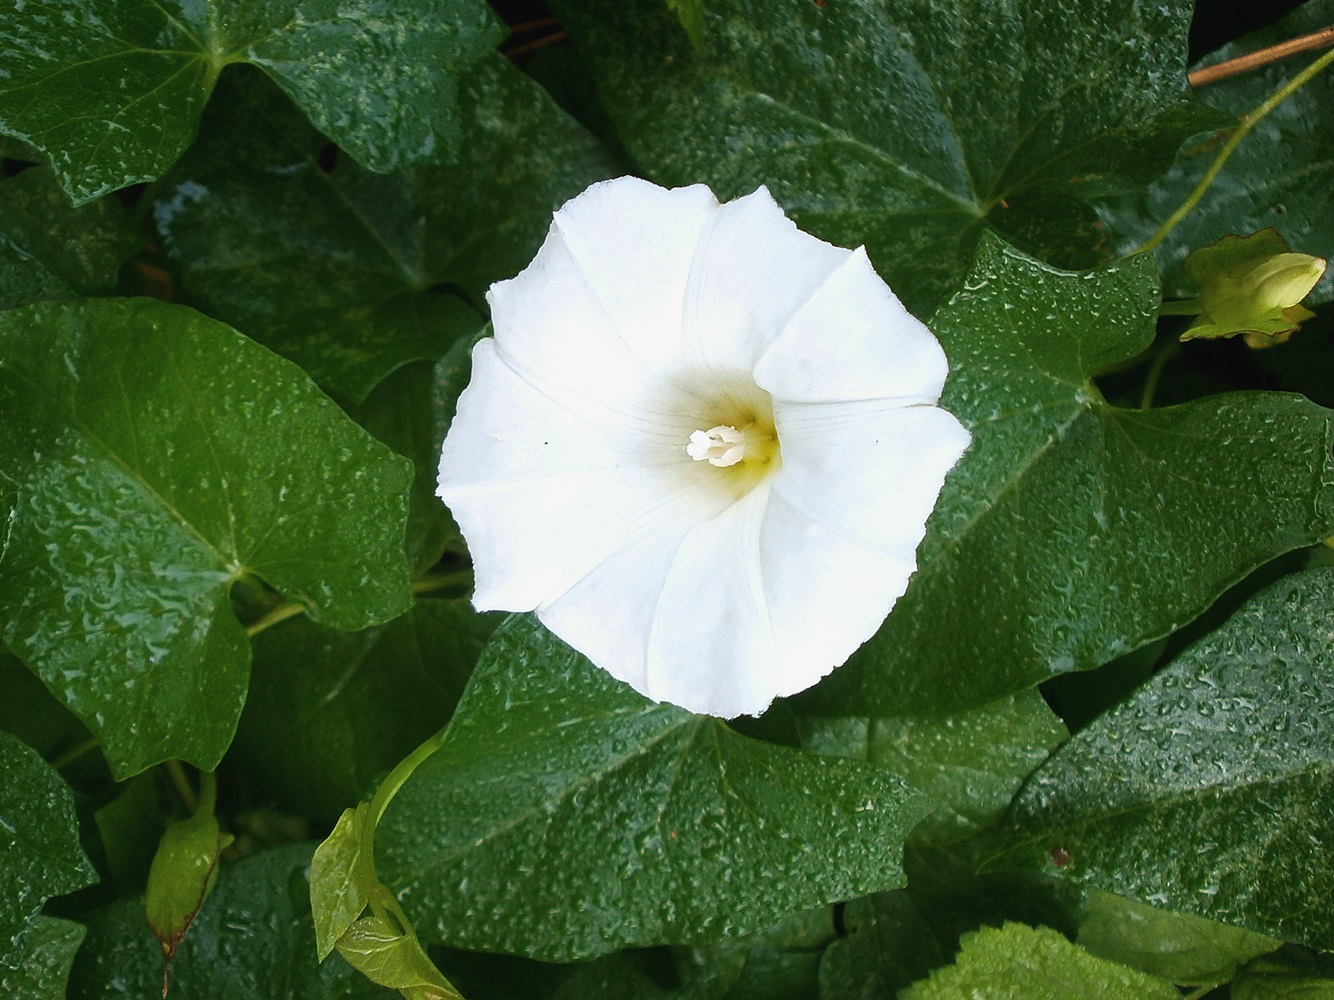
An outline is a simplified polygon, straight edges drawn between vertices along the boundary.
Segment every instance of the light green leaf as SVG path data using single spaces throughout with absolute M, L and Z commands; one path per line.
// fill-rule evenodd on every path
M 228 601 L 231 584 L 244 575 L 257 575 L 329 627 L 357 629 L 401 615 L 412 599 L 403 547 L 408 465 L 355 426 L 291 364 L 194 311 L 147 300 L 96 300 L 74 305 L 42 305 L 0 315 L 0 404 L 11 417 L 0 425 L 0 475 L 11 509 L 0 576 L 3 639 L 100 738 L 113 773 L 120 778 L 174 756 L 211 770 L 230 742 L 245 694 L 250 648 Z
M 346 805 L 368 796 L 385 773 L 448 720 L 481 649 L 501 615 L 477 615 L 464 600 L 421 600 L 406 614 L 383 626 L 354 633 L 336 632 L 307 621 L 293 619 L 257 636 L 249 695 L 233 750 L 256 794 L 279 802 L 283 808 L 332 823 Z
M 71 206 L 48 167 L 32 166 L 14 176 L 0 178 L 0 309 L 14 308 L 40 301 L 106 294 L 115 290 L 120 266 L 144 241 L 122 204 L 110 198 L 77 208 Z
M 1334 258 L 1334 154 L 1325 124 L 1334 116 L 1334 76 L 1327 70 L 1312 79 L 1259 124 L 1239 146 L 1201 201 L 1154 252 L 1164 267 L 1164 293 L 1171 298 L 1192 298 L 1196 291 L 1183 270 L 1184 261 L 1191 252 L 1229 235 L 1242 235 L 1273 226 L 1295 251 Z M 1220 151 L 1221 135 L 1203 136 L 1183 148 L 1174 166 L 1159 182 L 1099 210 L 1118 250 L 1126 254 L 1144 243 L 1185 200 Z M 1253 110 L 1321 53 L 1305 53 L 1199 88 L 1201 99 L 1233 118 Z M 1262 49 L 1334 24 L 1334 0 L 1310 0 L 1270 27 L 1240 39 L 1203 62 L 1209 64 Z M 1311 303 L 1324 303 L 1334 297 L 1334 270 L 1329 270 L 1311 295 Z
M 24 960 L 27 947 L 41 947 L 41 940 L 29 943 L 34 934 L 34 918 L 47 898 L 72 892 L 98 881 L 95 872 L 80 845 L 73 793 L 60 777 L 37 753 L 7 732 L 0 731 L 0 878 L 0 976 L 5 967 L 16 968 Z
M 367 858 L 362 850 L 368 814 L 367 802 L 344 811 L 329 836 L 316 848 L 310 867 L 311 902 L 318 958 L 322 961 L 332 952 L 338 940 L 358 918 L 368 903 L 376 881 L 373 858 Z
M 47 916 L 37 916 L 32 923 L 20 967 L 10 968 L 0 961 L 0 994 L 12 1000 L 66 1000 L 66 986 L 71 964 L 85 934 L 85 928 L 79 923 Z
M 946 841 L 973 833 L 993 822 L 1005 811 L 1022 782 L 1069 733 L 1034 689 L 954 714 L 937 716 L 801 718 L 803 746 L 814 752 L 859 758 L 884 767 L 931 797 L 938 805 L 917 833 L 935 841 Z
M 318 963 L 310 910 L 307 871 L 313 844 L 295 844 L 264 852 L 220 868 L 216 889 L 171 963 L 170 1000 L 237 1000 L 243 998 L 294 1000 L 397 1000 L 394 994 L 370 983 L 336 955 Z M 119 900 L 89 916 L 87 938 L 75 958 L 67 1000 L 143 1000 L 161 995 L 163 975 L 162 952 L 143 922 L 143 898 Z
M 1180 994 L 1167 982 L 1090 955 L 1048 927 L 1033 928 L 1009 922 L 1000 928 L 987 927 L 964 937 L 962 950 L 955 964 L 938 971 L 898 994 L 904 1000 L 1057 1000 L 1180 1000 Z
M 459 994 L 428 958 L 415 938 L 402 934 L 385 919 L 371 914 L 353 924 L 337 943 L 339 954 L 372 982 L 399 991 L 406 1000 L 462 1000 Z
M 948 962 L 952 951 L 944 946 L 906 891 L 876 894 L 849 902 L 843 912 L 844 933 L 824 951 L 819 968 L 819 996 L 824 1000 L 875 1000 L 896 995 L 899 990 Z
M 152 4 L 135 0 L 29 0 L 0 15 L 0 48 L 8 53 L 6 75 L 0 82 L 0 132 L 18 137 L 44 152 L 69 196 L 78 204 L 134 182 L 155 179 L 180 155 L 198 129 L 201 112 L 224 66 L 244 62 L 260 67 L 296 101 L 315 124 L 372 170 L 452 157 L 461 141 L 457 93 L 463 71 L 501 40 L 498 20 L 480 0 L 423 0 L 411 6 L 388 6 L 369 0 L 239 0 L 223 5 L 175 0 Z
M 528 263 L 548 229 L 554 207 L 612 172 L 611 160 L 598 142 L 563 113 L 538 86 L 498 56 L 481 62 L 463 84 L 463 144 L 457 165 L 404 170 L 389 176 L 374 175 L 342 156 L 329 168 L 327 142 L 302 122 L 288 101 L 261 80 L 241 79 L 222 89 L 207 118 L 205 135 L 155 191 L 153 212 L 164 251 L 176 269 L 187 300 L 299 362 L 320 384 L 358 401 L 395 368 L 412 360 L 438 360 L 453 341 L 477 330 L 486 290 L 493 281 L 512 276 Z
M 966 285 L 932 320 L 953 367 L 941 402 L 972 430 L 972 446 L 948 478 L 918 555 L 918 572 L 879 633 L 842 668 L 798 702 L 804 714 L 934 714 L 988 701 L 1063 672 L 1093 668 L 1189 622 L 1244 574 L 1279 554 L 1334 533 L 1334 488 L 1330 412 L 1300 397 L 1274 393 L 1235 393 L 1145 412 L 1109 406 L 1091 380 L 1094 373 L 1140 353 L 1153 340 L 1157 293 L 1152 261 L 1142 257 L 1103 271 L 1067 274 L 1044 266 L 988 238 Z
M 1075 736 L 1037 772 L 1009 815 L 1002 844 L 989 866 L 1037 868 L 1125 896 L 1320 948 L 1334 948 L 1334 912 L 1330 909 L 1327 841 L 1334 817 L 1334 651 L 1328 616 L 1334 604 L 1334 569 L 1325 568 L 1285 578 L 1245 604 L 1224 625 L 1189 648 L 1131 698 Z
M 1217 985 L 1232 980 L 1242 965 L 1279 947 L 1282 942 L 1238 928 L 1190 915 L 1163 910 L 1109 893 L 1092 891 L 1076 942 L 1091 953 L 1183 986 Z
M 865 244 L 878 269 L 910 309 L 924 316 L 958 286 L 967 271 L 980 233 L 991 228 L 1065 266 L 1088 266 L 1100 259 L 1091 196 L 1135 189 L 1167 169 L 1182 139 L 1226 120 L 1190 99 L 1183 70 L 1191 4 L 1185 0 L 1081 4 L 1033 3 L 1026 0 L 830 0 L 707 0 L 703 52 L 696 54 L 674 12 L 660 0 L 564 0 L 555 6 L 599 76 L 601 97 L 630 153 L 653 180 L 672 186 L 707 181 L 722 198 L 735 197 L 765 183 L 803 229 L 843 246 Z
M 1281 957 L 1261 959 L 1248 966 L 1230 985 L 1230 1000 L 1334 1000 L 1334 959 L 1327 955 L 1312 957 L 1297 953 L 1284 953 Z
M 440 749 L 417 769 L 395 797 L 377 831 L 377 869 L 401 900 L 420 937 L 457 946 L 567 960 L 650 943 L 702 943 L 756 931 L 795 911 L 902 883 L 900 861 L 903 838 L 928 808 L 927 800 L 887 772 L 861 763 L 825 758 L 744 738 L 716 720 L 649 701 L 588 663 L 528 618 L 513 618 L 496 633 L 479 663 Z

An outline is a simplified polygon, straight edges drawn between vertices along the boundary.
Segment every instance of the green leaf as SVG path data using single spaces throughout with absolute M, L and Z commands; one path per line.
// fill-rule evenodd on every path
M 408 465 L 351 423 L 298 369 L 229 329 L 189 310 L 148 300 L 97 300 L 71 305 L 42 305 L 0 315 L 0 400 L 11 417 L 0 425 L 0 471 L 12 507 L 0 575 L 3 639 L 99 737 L 114 775 L 121 778 L 174 756 L 211 770 L 228 746 L 244 699 L 249 655 L 245 632 L 230 609 L 229 588 L 242 575 L 257 575 L 328 626 L 355 630 L 400 615 L 411 599 L 403 542 Z
M 81 848 L 72 792 L 56 772 L 37 753 L 9 733 L 0 731 L 0 818 L 0 970 L 23 962 L 25 947 L 35 925 L 33 919 L 48 898 L 69 893 L 97 882 L 95 871 Z
M 406 1000 L 462 1000 L 459 994 L 428 958 L 415 938 L 401 933 L 386 919 L 377 915 L 370 915 L 354 923 L 337 942 L 338 953 L 355 968 L 373 982 L 399 991 Z
M 819 996 L 828 1000 L 879 1000 L 928 975 L 931 970 L 947 963 L 951 953 L 940 941 L 906 891 L 876 894 L 849 902 L 843 913 L 844 935 L 830 945 L 822 956 L 819 971 Z
M 1230 986 L 1230 1000 L 1334 1000 L 1334 960 L 1328 955 L 1313 957 L 1290 953 L 1259 960 L 1246 967 Z
M 110 198 L 77 208 L 71 206 L 48 167 L 32 166 L 14 176 L 0 178 L 0 309 L 14 308 L 40 301 L 109 294 L 116 288 L 120 266 L 144 241 L 122 204 Z
M 21 965 L 15 968 L 8 968 L 0 961 L 0 995 L 17 1000 L 66 1000 L 66 985 L 71 965 L 85 933 L 85 928 L 80 924 L 71 921 L 39 915 L 32 923 Z
M 948 478 L 918 555 L 918 572 L 877 636 L 799 703 L 804 714 L 934 714 L 991 700 L 1060 673 L 1095 667 L 1181 626 L 1252 569 L 1280 553 L 1320 540 L 1334 529 L 1334 469 L 1329 412 L 1299 397 L 1274 393 L 1235 393 L 1145 412 L 1108 406 L 1091 376 L 1144 350 L 1153 339 L 1157 297 L 1152 260 L 1141 257 L 1103 271 L 1066 274 L 1040 264 L 988 238 L 964 289 L 935 315 L 932 325 L 953 365 L 942 403 L 972 430 L 972 447 Z
M 955 714 L 938 716 L 801 718 L 803 746 L 815 752 L 864 759 L 888 769 L 931 797 L 938 805 L 917 832 L 935 841 L 947 841 L 971 834 L 995 821 L 1009 805 L 1021 783 L 1069 733 L 1034 689 Z
M 323 961 L 364 910 L 377 882 L 373 859 L 367 857 L 362 850 L 369 813 L 367 802 L 344 811 L 329 836 L 315 849 L 310 868 L 311 902 L 318 958 Z
M 1037 868 L 1116 893 L 1287 940 L 1334 948 L 1334 912 L 1328 907 L 1329 867 L 1324 842 L 1334 821 L 1334 647 L 1329 628 L 1329 608 L 1334 605 L 1334 569 L 1323 568 L 1285 578 L 1245 604 L 1224 625 L 1189 648 L 1130 699 L 1080 732 L 1037 772 L 1009 815 L 1003 841 L 990 866 Z
M 1089 197 L 1137 188 L 1167 169 L 1182 139 L 1225 120 L 1189 98 L 1183 67 L 1191 4 L 1185 0 L 1075 5 L 1021 0 L 903 0 L 891 4 L 868 0 L 708 0 L 703 52 L 697 55 L 663 0 L 565 0 L 555 6 L 599 74 L 602 97 L 629 152 L 656 181 L 673 186 L 705 181 L 727 199 L 766 184 L 802 228 L 842 246 L 866 245 L 874 263 L 912 312 L 925 315 L 954 289 L 966 273 L 980 232 L 994 228 L 1067 266 L 1088 266 L 1100 258 Z M 1074 226 L 1043 221 L 1054 214 L 1078 221 Z
M 222 833 L 213 811 L 200 809 L 191 817 L 170 823 L 163 834 L 149 871 L 145 897 L 145 907 L 149 924 L 168 961 L 174 956 L 187 931 L 198 915 L 215 883 L 221 852 L 233 842 L 233 836 Z
M 677 949 L 676 966 L 684 995 L 734 1000 L 777 1000 L 781 998 L 816 995 L 821 956 L 836 936 L 832 909 L 824 907 L 794 915 L 761 932 L 742 939 L 688 949 Z
M 374 175 L 342 156 L 329 170 L 326 141 L 302 123 L 294 108 L 262 80 L 239 79 L 214 102 L 203 138 L 155 191 L 153 211 L 162 244 L 189 301 L 297 361 L 321 384 L 359 401 L 394 368 L 413 360 L 439 360 L 451 343 L 482 325 L 477 313 L 450 293 L 461 292 L 477 310 L 485 308 L 484 293 L 492 282 L 515 274 L 528 263 L 546 233 L 554 207 L 610 173 L 613 165 L 599 143 L 557 108 L 542 90 L 498 56 L 481 62 L 463 85 L 463 146 L 458 164 Z
M 927 980 L 918 983 L 898 994 L 904 1000 L 956 1000 L 965 996 L 973 1000 L 1180 1000 L 1180 995 L 1169 983 L 1089 955 L 1050 928 L 1008 923 L 999 928 L 988 927 L 965 936 L 962 950 L 955 964 L 937 971 Z
M 166 823 L 163 807 L 158 795 L 158 776 L 150 772 L 136 776 L 124 785 L 118 796 L 96 811 L 94 817 L 112 882 L 123 895 L 143 890 Z
M 1080 926 L 1077 943 L 1091 953 L 1183 986 L 1217 985 L 1232 980 L 1242 965 L 1281 946 L 1281 942 L 1249 931 L 1186 914 L 1165 911 L 1112 894 L 1095 891 L 1091 893 L 1087 912 Z
M 396 889 L 420 936 L 457 946 L 567 960 L 649 943 L 702 943 L 756 931 L 797 910 L 903 883 L 899 857 L 905 835 L 929 807 L 925 799 L 887 772 L 856 762 L 823 758 L 741 737 L 717 720 L 646 700 L 559 642 L 530 618 L 514 618 L 500 628 L 484 652 L 440 749 L 422 764 L 396 795 L 377 831 L 377 867 L 385 883 Z
M 421 600 L 405 615 L 382 627 L 343 634 L 300 619 L 286 622 L 257 636 L 250 691 L 233 750 L 256 793 L 300 814 L 331 823 L 347 805 L 366 797 L 389 769 L 447 722 L 479 653 L 501 616 L 475 614 L 465 600 Z
M 93 3 L 89 0 L 38 0 L 12 7 L 0 20 L 0 48 L 8 52 L 7 72 L 0 84 L 0 131 L 24 140 L 44 153 L 70 197 L 79 204 L 118 188 L 159 176 L 190 143 L 221 69 L 232 63 L 249 63 L 261 68 L 300 105 L 311 121 L 371 169 L 381 170 L 453 156 L 461 141 L 457 95 L 461 73 L 500 41 L 503 32 L 489 8 L 478 0 L 421 0 L 410 7 L 387 7 L 373 0 L 241 0 L 220 6 L 171 0 L 161 3 Z
M 1327 70 L 1316 76 L 1263 120 L 1239 146 L 1201 201 L 1154 251 L 1164 268 L 1164 293 L 1171 298 L 1191 297 L 1196 293 L 1182 266 L 1191 252 L 1229 235 L 1247 234 L 1269 227 L 1276 228 L 1294 250 L 1327 258 L 1334 257 L 1334 155 L 1325 125 L 1334 115 L 1334 76 Z M 1126 253 L 1143 244 L 1188 197 L 1218 153 L 1223 135 L 1205 136 L 1184 148 L 1170 171 L 1158 182 L 1122 200 L 1102 206 L 1100 213 L 1118 251 Z M 1321 53 L 1302 54 L 1201 88 L 1201 99 L 1233 118 L 1253 110 Z M 1249 53 L 1334 24 L 1334 0 L 1310 0 L 1274 25 L 1227 46 L 1204 62 L 1211 63 Z M 1334 299 L 1334 271 L 1328 271 L 1310 298 L 1316 304 Z
M 317 962 L 306 872 L 313 845 L 295 844 L 258 854 L 221 868 L 216 888 L 171 964 L 171 1000 L 236 1000 L 240 998 L 281 998 L 285 1000 L 393 1000 L 394 994 L 370 983 L 335 955 L 322 964 Z M 122 899 L 90 915 L 86 940 L 75 959 L 70 979 L 69 1000 L 140 1000 L 161 995 L 163 970 L 161 949 L 143 923 L 143 899 Z

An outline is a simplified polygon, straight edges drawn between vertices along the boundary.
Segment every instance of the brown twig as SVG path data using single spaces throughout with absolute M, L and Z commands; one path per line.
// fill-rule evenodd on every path
M 517 46 L 502 50 L 506 56 L 512 59 L 518 56 L 532 52 L 552 44 L 566 40 L 568 35 L 567 31 L 561 30 L 554 33 Z
M 559 22 L 556 17 L 548 17 L 540 19 L 509 26 L 511 36 L 535 30 L 539 30 L 558 26 Z
M 1271 64 L 1299 53 L 1334 45 L 1334 26 L 1329 26 L 1318 31 L 1191 72 L 1188 77 L 1190 85 L 1197 88 Z

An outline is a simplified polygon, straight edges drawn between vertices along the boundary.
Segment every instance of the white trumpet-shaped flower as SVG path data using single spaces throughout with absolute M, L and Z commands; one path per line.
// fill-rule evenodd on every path
M 863 249 L 840 249 L 796 229 L 765 189 L 721 206 L 705 186 L 666 190 L 635 178 L 598 183 L 560 208 L 537 256 L 521 274 L 490 289 L 495 338 L 481 341 L 441 457 L 439 493 L 454 513 L 474 557 L 477 608 L 536 612 L 545 625 L 597 665 L 652 699 L 723 717 L 761 713 L 774 698 L 802 691 L 839 665 L 877 630 L 916 570 L 915 552 L 946 474 L 969 443 L 967 430 L 937 403 L 948 370 L 943 350 L 876 275 Z

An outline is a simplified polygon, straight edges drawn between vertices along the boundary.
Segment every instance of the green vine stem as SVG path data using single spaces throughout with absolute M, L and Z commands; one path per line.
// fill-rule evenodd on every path
M 403 760 L 398 763 L 377 789 L 371 800 L 361 834 L 361 856 L 374 864 L 374 832 L 386 809 L 401 788 L 420 765 L 440 748 L 448 730 L 447 726 L 425 741 Z M 381 917 L 392 917 L 404 934 L 416 938 L 411 922 L 388 887 L 376 877 L 374 891 L 370 899 L 371 908 Z
M 1160 228 L 1137 252 L 1147 252 L 1157 247 L 1176 226 L 1200 201 L 1234 151 L 1255 126 L 1284 101 L 1334 61 L 1334 49 L 1314 61 L 1280 88 L 1256 109 L 1242 116 L 1227 142 L 1219 152 L 1195 188 L 1178 209 L 1164 222 Z
M 292 602 L 286 602 L 276 606 L 246 627 L 247 636 L 252 638 L 256 635 L 281 622 L 304 613 L 307 609 L 302 605 Z
M 186 774 L 182 763 L 174 758 L 166 761 L 164 766 L 169 782 L 181 803 L 189 814 L 194 815 L 199 805 L 199 800 Z M 216 780 L 214 786 L 214 794 L 216 797 Z M 201 777 L 201 794 L 203 790 L 203 783 Z

